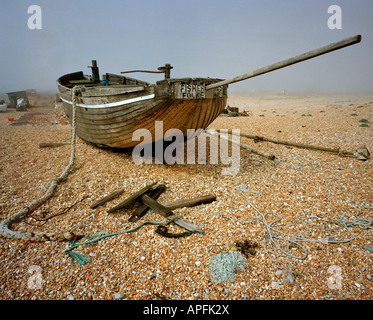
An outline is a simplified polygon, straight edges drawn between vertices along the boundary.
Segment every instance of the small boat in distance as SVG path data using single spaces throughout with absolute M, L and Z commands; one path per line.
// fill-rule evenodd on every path
M 194 130 L 205 129 L 216 119 L 226 106 L 228 85 L 240 81 L 251 78 L 307 60 L 361 42 L 361 36 L 357 35 L 346 39 L 245 74 L 226 80 L 207 78 L 188 78 L 172 79 L 170 75 L 172 66 L 167 64 L 156 71 L 145 71 L 139 70 L 123 72 L 121 73 L 138 72 L 165 73 L 165 79 L 153 84 L 125 76 L 105 73 L 100 81 L 99 69 L 95 60 L 92 61 L 92 76 L 84 75 L 82 71 L 67 74 L 57 79 L 57 84 L 66 114 L 71 122 L 72 104 L 72 90 L 74 86 L 80 86 L 76 114 L 76 133 L 82 140 L 100 147 L 123 148 L 133 147 L 140 143 L 144 136 L 139 129 L 144 129 L 150 132 L 153 140 L 148 142 L 155 142 L 156 137 L 166 138 L 167 130 L 172 129 L 179 129 L 186 137 L 188 128 Z M 162 121 L 163 126 L 156 126 L 157 121 Z M 161 128 L 162 132 L 155 132 Z

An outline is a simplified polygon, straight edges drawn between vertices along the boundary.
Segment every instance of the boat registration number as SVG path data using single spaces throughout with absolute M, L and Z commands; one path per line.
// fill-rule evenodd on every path
M 186 99 L 204 99 L 205 97 L 205 85 L 203 84 L 182 84 L 180 85 L 179 98 Z

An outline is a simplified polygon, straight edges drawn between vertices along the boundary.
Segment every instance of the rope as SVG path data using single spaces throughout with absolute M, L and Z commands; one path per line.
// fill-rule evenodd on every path
M 336 221 L 329 221 L 329 223 L 341 225 L 345 225 L 347 227 L 358 227 L 362 229 L 373 229 L 373 219 L 365 218 L 357 218 L 351 221 L 346 221 L 345 219 L 341 219 Z
M 279 237 L 273 233 L 277 232 L 281 234 L 285 234 L 284 233 L 280 231 L 273 228 L 274 224 L 281 220 L 281 218 L 277 216 L 275 216 L 279 218 L 273 222 L 269 223 L 268 223 L 266 218 L 266 214 L 262 214 L 251 202 L 248 197 L 244 194 L 241 187 L 236 187 L 236 188 L 246 199 L 250 205 L 255 211 L 258 218 L 258 214 L 261 218 L 261 221 L 264 225 L 266 229 L 270 242 L 275 245 L 275 247 L 285 254 L 285 255 L 298 259 L 304 259 L 308 256 L 308 252 L 306 248 L 294 240 L 287 238 Z M 288 249 L 292 244 L 298 247 L 303 251 L 303 255 L 301 256 L 296 256 L 287 251 L 284 250 L 275 239 L 287 241 L 289 242 Z
M 79 203 L 83 201 L 85 199 L 89 197 L 90 196 L 85 196 L 80 200 L 76 201 L 75 203 L 68 207 L 58 212 L 47 217 L 38 218 L 31 215 L 28 216 L 37 222 L 36 224 L 32 223 L 33 222 L 28 222 L 25 220 L 26 223 L 33 226 L 41 226 L 45 224 L 51 219 L 57 216 L 59 216 L 65 214 L 69 211 L 75 206 Z M 38 224 L 38 221 L 39 222 L 41 223 Z
M 316 218 L 322 220 L 332 223 L 338 224 L 344 226 L 349 232 L 352 236 L 352 238 L 340 240 L 336 240 L 333 238 L 329 238 L 313 239 L 294 235 L 286 233 L 274 228 L 274 224 L 280 221 L 282 219 L 276 215 L 273 215 L 278 218 L 278 219 L 270 223 L 267 222 L 266 215 L 268 214 L 262 214 L 251 202 L 247 196 L 242 192 L 248 190 L 241 186 L 240 186 L 236 188 L 246 199 L 250 205 L 255 211 L 257 215 L 257 218 L 261 217 L 261 221 L 264 225 L 266 229 L 268 237 L 271 243 L 279 250 L 287 256 L 297 259 L 304 260 L 308 255 L 308 250 L 299 242 L 320 242 L 324 244 L 331 243 L 335 244 L 338 243 L 344 243 L 349 242 L 355 239 L 355 237 L 352 232 L 348 230 L 348 227 L 353 226 L 358 226 L 362 228 L 373 228 L 373 220 L 369 219 L 361 218 L 355 220 L 351 222 L 341 219 L 337 221 L 329 221 L 325 219 L 320 218 L 316 216 L 311 216 L 305 219 Z M 299 248 L 303 253 L 303 255 L 296 256 L 289 252 L 289 249 L 294 246 Z M 283 241 L 288 242 L 287 250 L 285 250 L 280 246 L 279 241 Z M 267 249 L 266 249 L 268 256 L 269 255 Z
M 77 252 L 71 251 L 78 247 L 84 245 L 92 244 L 102 240 L 109 237 L 120 235 L 136 231 L 137 230 L 146 225 L 167 225 L 179 218 L 178 215 L 176 215 L 169 220 L 164 222 L 163 221 L 159 222 L 147 221 L 142 223 L 131 229 L 127 230 L 123 232 L 119 232 L 110 234 L 104 233 L 106 232 L 101 232 L 95 236 L 95 235 L 91 236 L 87 236 L 90 240 L 80 243 L 76 243 L 76 241 L 72 241 L 69 249 L 65 251 L 65 254 L 69 255 L 72 260 L 72 265 L 75 259 L 80 267 L 86 263 L 91 262 L 90 259 L 81 254 Z
M 40 198 L 32 202 L 27 206 L 8 218 L 4 220 L 0 223 L 0 235 L 11 239 L 22 240 L 34 240 L 38 241 L 57 240 L 71 240 L 71 238 L 75 238 L 79 236 L 70 232 L 66 233 L 57 233 L 33 232 L 29 233 L 11 230 L 10 227 L 15 223 L 20 221 L 36 209 L 50 198 L 51 198 L 57 187 L 62 181 L 66 179 L 71 171 L 76 159 L 75 156 L 76 132 L 76 107 L 78 96 L 78 92 L 80 91 L 80 87 L 74 87 L 72 90 L 72 107 L 71 140 L 71 151 L 69 163 L 63 172 L 59 177 L 52 179 L 48 186 L 44 195 Z

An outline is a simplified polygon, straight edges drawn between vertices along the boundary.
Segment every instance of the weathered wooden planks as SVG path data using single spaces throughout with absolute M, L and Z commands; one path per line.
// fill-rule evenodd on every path
M 143 86 L 127 85 L 129 86 L 121 85 L 120 86 L 100 87 L 91 87 L 87 88 L 81 93 L 82 97 L 98 97 L 109 96 L 120 95 L 136 92 L 140 92 L 145 90 L 145 87 Z
M 120 189 L 96 201 L 92 204 L 91 204 L 90 208 L 93 209 L 94 209 L 104 204 L 109 201 L 114 199 L 119 196 L 124 192 L 124 189 Z
M 158 183 L 156 182 L 153 183 L 148 185 L 143 188 L 130 196 L 130 197 L 126 199 L 114 207 L 108 210 L 108 213 L 112 213 L 116 211 L 124 208 L 130 205 L 139 197 L 145 193 L 153 187 L 153 186 Z
M 140 190 L 132 194 L 122 202 L 107 211 L 109 214 L 122 209 L 131 206 L 135 201 L 140 204 L 132 214 L 129 220 L 131 222 L 136 222 L 150 209 L 166 218 L 176 224 L 192 232 L 205 233 L 201 228 L 194 224 L 184 220 L 173 214 L 172 210 L 179 208 L 196 206 L 202 204 L 210 203 L 216 200 L 216 196 L 209 194 L 209 195 L 188 199 L 181 200 L 163 205 L 157 202 L 156 200 L 166 188 L 166 186 L 162 184 L 152 189 L 158 182 L 154 182 L 145 186 Z M 95 202 L 91 206 L 91 208 L 95 208 L 122 194 L 124 190 L 121 189 Z
M 137 221 L 146 214 L 149 209 L 150 209 L 147 205 L 143 204 L 142 203 L 132 214 L 132 215 L 128 221 L 132 222 L 136 222 Z M 157 186 L 153 191 L 152 189 L 149 195 L 152 199 L 156 200 L 162 193 L 166 188 L 164 184 Z
M 171 79 L 159 81 L 154 85 L 143 83 L 136 84 L 135 79 L 125 80 L 120 76 L 116 77 L 110 74 L 110 78 L 130 83 L 132 85 L 91 87 L 85 90 L 80 98 L 80 105 L 77 109 L 77 135 L 84 140 L 98 145 L 119 148 L 136 147 L 142 137 L 139 133 L 133 138 L 133 133 L 140 129 L 146 129 L 152 134 L 153 143 L 156 137 L 155 128 L 156 121 L 163 121 L 163 132 L 158 132 L 158 138 L 170 129 L 180 129 L 186 137 L 188 129 L 205 129 L 221 112 L 225 108 L 227 99 L 227 87 L 222 87 L 215 90 L 203 91 L 206 84 L 215 82 L 220 79 L 197 78 L 193 79 L 188 78 L 178 79 Z M 64 82 L 58 85 L 65 110 L 68 116 L 71 116 L 71 104 L 65 101 L 71 101 L 71 94 L 68 84 L 69 76 L 63 76 Z M 125 101 L 139 97 L 150 97 L 149 94 L 155 94 L 154 98 L 127 103 Z M 99 104 L 114 103 L 114 106 L 98 108 Z M 75 73 L 73 79 L 78 80 L 80 73 Z M 83 107 L 91 105 L 92 103 L 95 107 Z M 140 95 L 135 91 L 139 89 Z M 186 99 L 180 99 L 183 95 Z M 124 102 L 118 105 L 120 101 Z
M 207 196 L 203 196 L 184 200 L 180 200 L 170 203 L 163 204 L 164 207 L 170 210 L 173 210 L 179 208 L 196 206 L 202 204 L 210 203 L 216 200 L 216 196 L 214 195 L 205 195 Z
M 133 133 L 138 129 L 145 129 L 150 131 L 154 139 L 155 121 L 163 121 L 163 131 L 162 135 L 169 129 L 173 128 L 181 130 L 186 137 L 188 129 L 204 129 L 216 118 L 225 107 L 226 99 L 221 99 L 210 99 L 202 100 L 197 103 L 193 100 L 189 101 L 171 101 L 161 102 L 149 108 L 148 103 L 143 103 L 144 108 L 148 108 L 148 111 L 133 108 L 133 113 L 126 110 L 116 114 L 110 119 L 107 114 L 104 119 L 100 116 L 97 116 L 97 120 L 87 118 L 84 114 L 84 110 L 79 110 L 77 114 L 77 134 L 83 139 L 95 143 L 124 148 L 137 145 L 139 141 L 133 141 Z M 67 108 L 72 108 L 68 105 Z

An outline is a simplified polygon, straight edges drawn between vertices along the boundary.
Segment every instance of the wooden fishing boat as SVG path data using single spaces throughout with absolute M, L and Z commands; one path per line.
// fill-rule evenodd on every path
M 179 129 L 184 136 L 188 136 L 188 129 L 205 129 L 214 121 L 226 106 L 228 85 L 276 70 L 361 42 L 361 36 L 357 35 L 346 39 L 245 74 L 226 80 L 207 78 L 191 78 L 171 79 L 170 74 L 171 66 L 167 64 L 156 71 L 145 71 L 137 70 L 128 72 L 140 72 L 164 73 L 166 78 L 153 84 L 125 76 L 106 73 L 101 81 L 96 61 L 92 61 L 92 75 L 88 76 L 81 71 L 64 75 L 56 81 L 67 116 L 71 119 L 72 105 L 72 88 L 78 85 L 82 87 L 79 93 L 76 116 L 76 133 L 83 140 L 101 147 L 125 148 L 137 146 L 144 136 L 140 129 L 144 129 L 151 133 L 153 143 L 157 137 L 166 138 L 168 129 Z M 157 126 L 157 122 L 163 124 Z
M 227 85 L 221 86 L 212 90 L 206 90 L 206 86 L 221 81 L 221 79 L 195 78 L 169 79 L 166 71 L 165 79 L 152 84 L 125 76 L 106 73 L 101 81 L 97 81 L 97 73 L 90 76 L 85 75 L 82 71 L 61 76 L 57 81 L 61 99 L 67 116 L 71 119 L 72 103 L 72 88 L 76 85 L 85 86 L 80 94 L 76 114 L 76 133 L 83 140 L 101 147 L 126 148 L 136 146 L 140 141 L 141 131 L 135 131 L 141 129 L 149 130 L 153 138 L 153 143 L 155 137 L 166 137 L 168 129 L 179 129 L 186 137 L 189 129 L 204 129 L 213 122 L 226 106 L 227 98 Z M 171 69 L 170 65 L 159 69 L 164 70 Z M 162 121 L 161 125 L 156 126 L 157 121 Z M 98 65 L 93 61 L 94 69 Z M 163 130 L 158 133 L 154 130 Z

